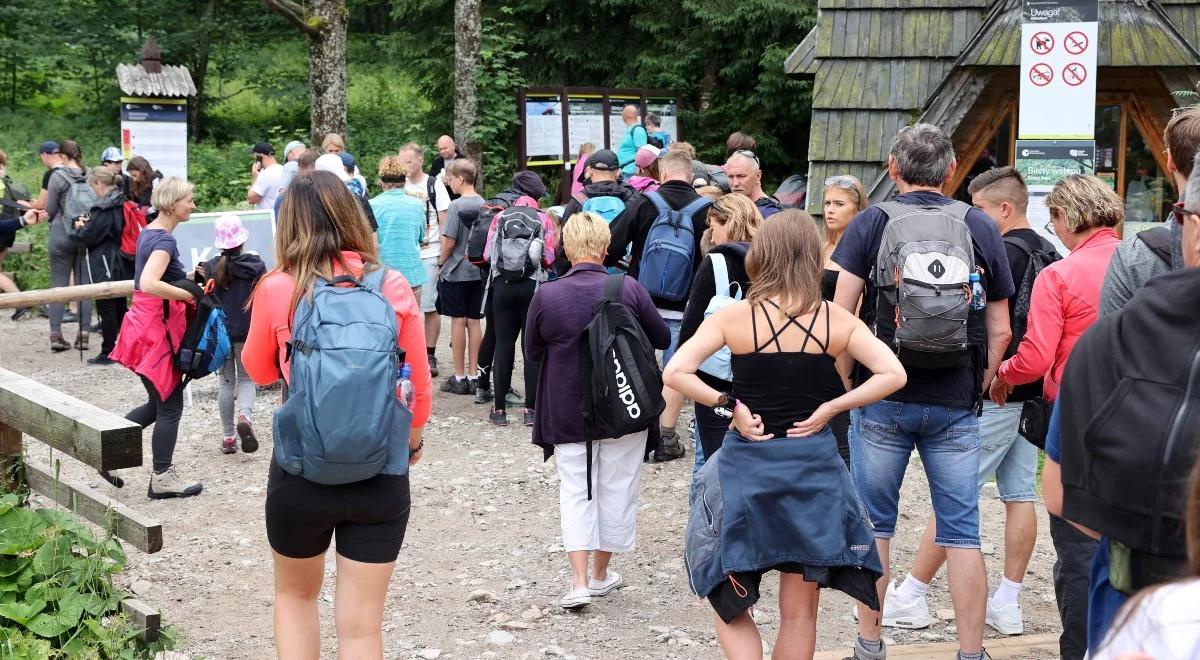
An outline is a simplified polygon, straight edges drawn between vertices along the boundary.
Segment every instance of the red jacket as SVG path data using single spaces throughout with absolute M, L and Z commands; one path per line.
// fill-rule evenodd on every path
M 1049 266 L 1039 274 L 1033 285 L 1027 329 L 1016 355 L 1001 364 L 997 377 L 1003 382 L 1012 385 L 1026 384 L 1044 377 L 1043 396 L 1050 401 L 1055 400 L 1067 360 L 1078 339 L 1096 321 L 1101 289 L 1109 263 L 1120 241 L 1114 228 L 1101 228 L 1078 245 L 1068 257 Z

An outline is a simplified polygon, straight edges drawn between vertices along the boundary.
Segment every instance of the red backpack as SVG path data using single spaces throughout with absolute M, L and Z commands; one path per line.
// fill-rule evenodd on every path
M 139 205 L 136 201 L 126 200 L 123 205 L 123 217 L 124 221 L 120 241 L 120 252 L 127 256 L 132 257 L 136 254 L 138 236 L 147 224 L 147 212 L 149 207 Z

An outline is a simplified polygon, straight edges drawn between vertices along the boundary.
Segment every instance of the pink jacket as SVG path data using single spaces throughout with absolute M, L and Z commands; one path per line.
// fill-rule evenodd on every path
M 1027 330 L 1016 355 L 1001 364 L 997 375 L 1002 382 L 1013 385 L 1027 384 L 1044 377 L 1043 396 L 1050 401 L 1055 400 L 1068 358 L 1079 338 L 1096 321 L 1101 289 L 1109 263 L 1120 241 L 1114 228 L 1102 228 L 1079 244 L 1068 257 L 1049 266 L 1035 280 L 1032 291 Z
M 636 175 L 629 177 L 628 184 L 639 192 L 644 193 L 650 191 L 656 191 L 660 186 L 659 182 L 652 178 L 647 176 Z
M 170 312 L 167 323 L 163 322 L 163 299 L 140 291 L 134 291 L 132 307 L 124 317 L 115 347 L 109 357 L 151 381 L 162 400 L 168 399 L 182 381 L 182 374 L 175 366 L 173 358 L 186 329 L 189 315 L 194 311 L 194 304 L 170 300 Z M 167 337 L 168 327 L 171 339 L 169 344 Z

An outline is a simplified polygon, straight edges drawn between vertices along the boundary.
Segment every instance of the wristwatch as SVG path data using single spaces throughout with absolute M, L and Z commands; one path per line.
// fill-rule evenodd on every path
M 736 401 L 730 393 L 722 393 L 717 402 L 712 408 L 714 413 L 719 416 L 726 419 L 732 419 L 734 415 L 734 409 L 736 405 Z

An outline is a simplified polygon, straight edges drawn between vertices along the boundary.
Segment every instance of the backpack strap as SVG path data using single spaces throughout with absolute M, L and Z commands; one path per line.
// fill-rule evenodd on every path
M 622 292 L 625 275 L 618 273 L 608 275 L 605 281 L 603 298 L 612 303 L 622 304 Z
M 1028 257 L 1032 255 L 1033 250 L 1032 246 L 1028 245 L 1025 241 L 1013 236 L 1004 236 L 1003 241 L 1006 245 L 1010 245 L 1016 247 L 1024 253 Z
M 710 253 L 709 256 L 712 262 L 714 277 L 715 289 L 718 294 L 728 296 L 730 285 L 727 266 L 724 255 L 717 253 Z
M 1165 226 L 1159 226 L 1144 230 L 1137 233 L 1137 238 L 1143 242 L 1151 251 L 1169 266 L 1172 262 L 1171 246 L 1172 240 L 1171 230 Z
M 582 191 L 577 192 L 572 195 L 572 198 L 576 201 L 582 206 L 589 199 L 587 195 Z
M 672 210 L 660 193 L 657 191 L 646 192 L 644 196 L 652 202 L 656 209 L 659 215 L 668 213 Z M 702 197 L 701 199 L 707 199 Z
M 697 213 L 711 206 L 712 202 L 708 197 L 700 196 L 680 210 L 681 215 L 682 214 L 690 220 L 694 218 Z

